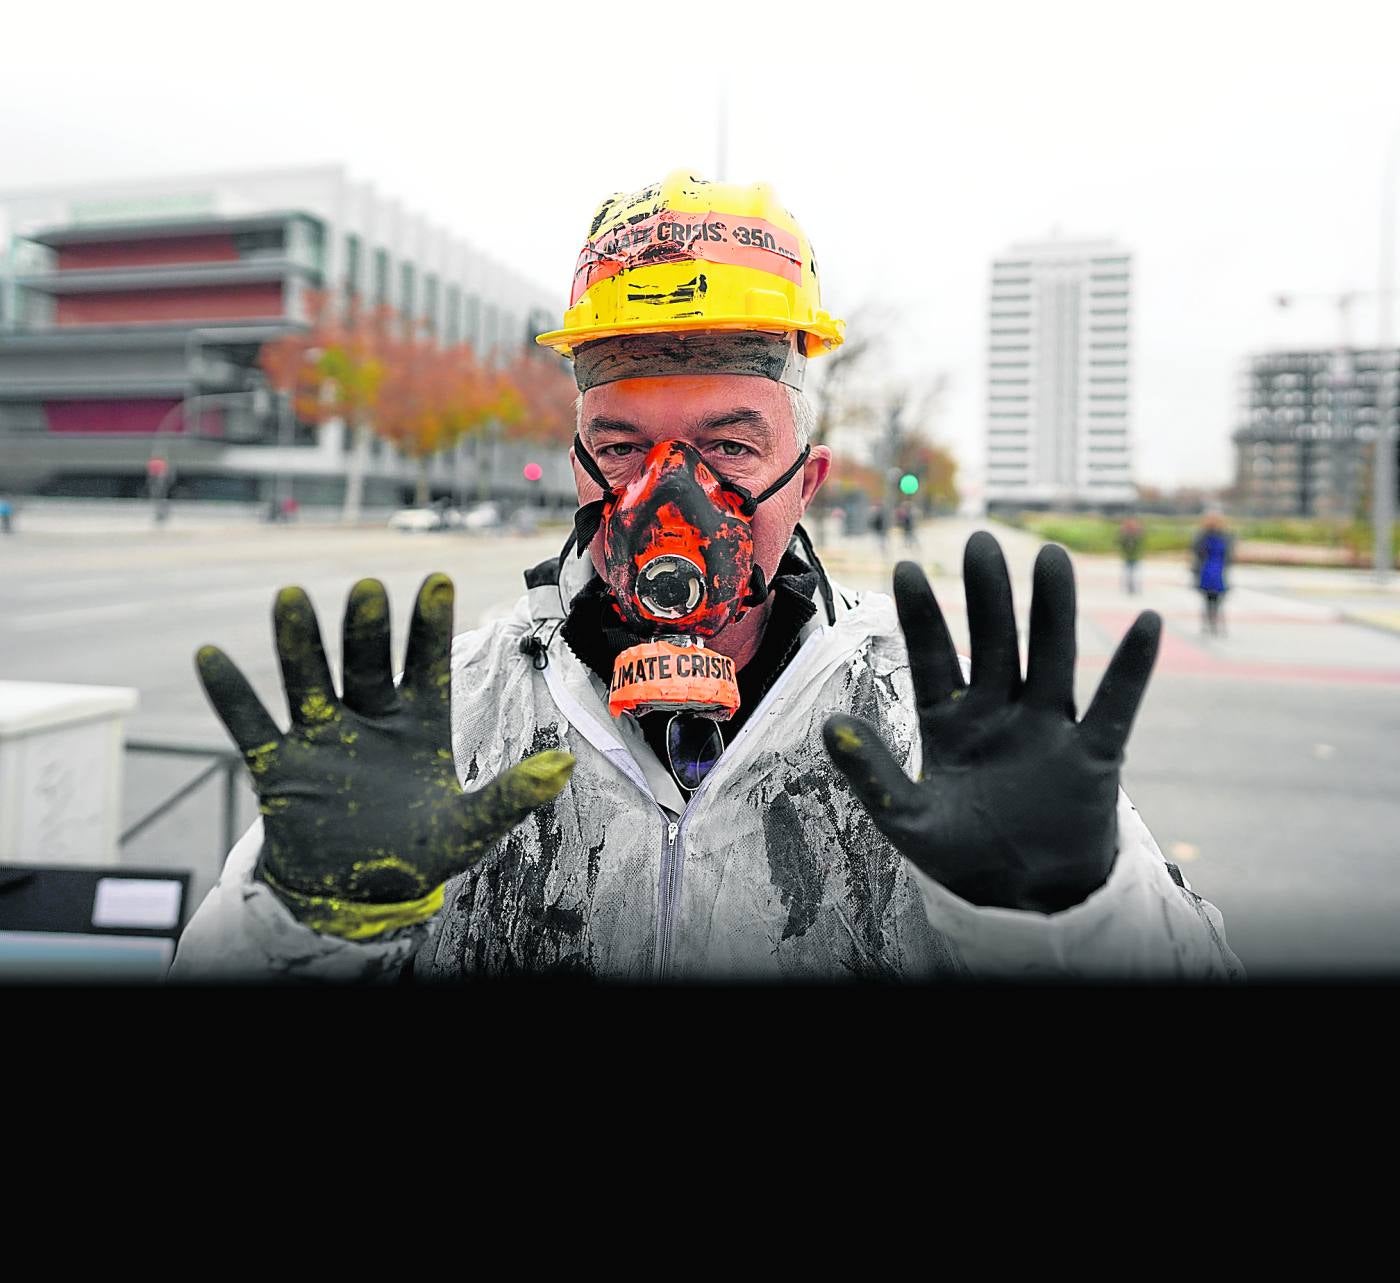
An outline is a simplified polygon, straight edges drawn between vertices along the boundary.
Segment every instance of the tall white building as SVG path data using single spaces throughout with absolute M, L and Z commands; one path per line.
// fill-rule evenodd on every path
M 988 508 L 1090 507 L 1129 504 L 1137 499 L 1131 471 L 1130 396 L 1131 254 L 1110 240 L 1018 243 L 992 264 L 988 336 L 986 499 Z

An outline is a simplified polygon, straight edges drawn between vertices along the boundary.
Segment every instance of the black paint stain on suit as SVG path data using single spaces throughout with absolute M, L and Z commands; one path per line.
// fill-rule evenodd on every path
M 463 962 L 469 949 L 478 974 L 590 972 L 590 959 L 580 951 L 580 937 L 586 933 L 586 906 L 563 907 L 561 896 L 551 903 L 545 894 L 563 843 L 563 833 L 555 803 L 535 810 L 474 873 L 455 903 L 473 916 L 463 947 Z M 522 758 L 559 747 L 559 728 L 552 726 L 538 727 Z M 533 845 L 526 840 L 527 825 L 535 828 Z
M 848 900 L 853 910 L 852 931 L 882 975 L 895 968 L 886 954 L 889 946 L 883 923 L 896 887 L 903 858 L 877 827 L 840 772 L 830 763 L 810 782 L 809 791 L 829 807 L 838 831 L 845 831 L 848 840 L 841 842 L 841 857 Z M 898 757 L 904 747 L 890 740 L 886 705 L 896 703 L 899 697 L 891 674 L 878 674 L 868 662 L 856 678 L 848 680 L 848 708 L 873 726 Z M 856 971 L 869 971 L 868 963 L 856 962 Z
M 590 904 L 595 894 L 601 859 L 601 854 L 605 845 L 605 839 L 590 847 L 587 858 L 587 893 Z
M 771 879 L 789 913 L 781 938 L 801 937 L 815 921 L 822 901 L 826 872 L 806 840 L 793 797 L 804 791 L 803 782 L 794 780 L 775 796 L 764 818 L 766 847 Z

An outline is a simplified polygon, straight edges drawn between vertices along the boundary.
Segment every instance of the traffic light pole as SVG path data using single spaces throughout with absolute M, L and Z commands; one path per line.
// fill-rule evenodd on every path
M 1377 393 L 1377 430 L 1373 463 L 1373 521 L 1374 565 L 1377 581 L 1384 586 L 1389 580 L 1393 564 L 1392 537 L 1396 483 L 1395 476 L 1394 405 L 1396 398 L 1393 364 L 1392 312 L 1394 301 L 1395 188 L 1397 177 L 1397 161 L 1400 157 L 1400 130 L 1390 138 L 1383 178 L 1380 252 L 1379 256 L 1377 352 L 1378 370 Z

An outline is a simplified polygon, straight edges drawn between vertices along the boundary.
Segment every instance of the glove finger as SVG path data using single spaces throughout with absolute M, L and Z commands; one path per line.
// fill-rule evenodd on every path
M 1154 664 L 1160 640 L 1161 618 L 1155 611 L 1146 611 L 1140 614 L 1120 643 L 1102 679 L 1092 702 L 1080 725 L 1083 741 L 1091 753 L 1101 758 L 1112 760 L 1120 759 Z
M 426 717 L 439 712 L 445 720 L 450 706 L 450 663 L 453 622 L 454 588 L 451 579 L 443 573 L 433 573 L 424 580 L 417 596 L 410 624 L 404 671 L 400 692 L 404 699 L 414 701 Z
M 357 582 L 350 591 L 343 620 L 342 641 L 343 669 L 343 701 L 345 706 L 364 716 L 379 716 L 392 711 L 397 705 L 397 691 L 394 685 L 391 661 L 391 629 L 389 603 L 384 586 L 380 581 L 366 578 Z
M 309 726 L 329 721 L 340 711 L 314 610 L 305 592 L 300 587 L 286 587 L 279 591 L 274 604 L 274 628 L 279 659 L 293 725 Z
M 1020 662 L 1010 579 L 1002 551 L 996 539 L 988 532 L 978 530 L 968 539 L 964 559 L 964 581 L 967 604 L 971 651 L 971 688 L 1000 700 L 1013 698 L 1020 687 Z
M 873 727 L 862 719 L 839 714 L 828 718 L 823 728 L 823 738 L 829 755 L 881 831 L 899 846 L 907 845 L 902 839 L 908 834 L 910 817 L 916 809 L 917 791 L 914 784 Z
M 1072 719 L 1075 715 L 1073 686 L 1076 655 L 1076 592 L 1072 564 L 1064 549 L 1056 545 L 1046 545 L 1040 551 L 1035 562 L 1029 632 L 1027 674 L 1021 701 L 1052 711 L 1064 711 Z
M 553 800 L 567 783 L 575 763 L 574 755 L 558 750 L 548 750 L 531 756 L 494 778 L 480 789 L 467 794 L 463 797 L 463 832 L 470 865 L 475 864 L 485 850 L 539 807 Z
M 897 611 L 908 651 L 917 708 L 922 721 L 929 712 L 965 686 L 960 665 L 943 613 L 922 570 L 914 562 L 902 561 L 895 568 L 893 586 Z
M 213 709 L 239 749 L 247 757 L 252 758 L 257 751 L 281 743 L 281 733 L 248 681 L 234 663 L 217 647 L 207 644 L 196 652 L 196 669 L 202 687 Z

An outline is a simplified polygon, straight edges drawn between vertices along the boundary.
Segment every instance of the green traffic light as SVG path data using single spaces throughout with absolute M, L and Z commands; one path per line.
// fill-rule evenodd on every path
M 912 495 L 916 493 L 919 487 L 919 482 L 918 477 L 913 474 L 906 473 L 900 478 L 899 487 L 902 493 L 906 495 Z

